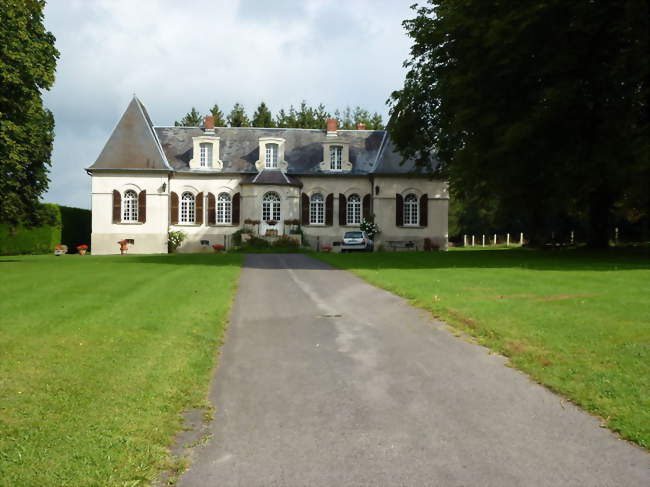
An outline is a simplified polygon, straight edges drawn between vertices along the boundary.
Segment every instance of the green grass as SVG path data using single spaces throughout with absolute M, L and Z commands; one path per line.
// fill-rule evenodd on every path
M 167 448 L 181 425 L 180 412 L 188 408 L 206 406 L 206 392 L 239 274 L 241 256 L 231 254 L 135 256 L 33 256 L 0 258 L 0 451 L 0 486 L 145 486 L 162 469 L 172 466 Z
M 509 357 L 512 364 L 543 384 L 567 397 L 587 410 L 602 417 L 607 426 L 646 448 L 650 448 L 650 261 L 647 248 L 595 253 L 582 250 L 573 251 L 492 250 L 427 253 L 410 252 L 363 254 L 316 254 L 319 258 L 341 268 L 350 270 L 372 283 L 409 299 L 455 327 L 476 337 L 479 342 Z

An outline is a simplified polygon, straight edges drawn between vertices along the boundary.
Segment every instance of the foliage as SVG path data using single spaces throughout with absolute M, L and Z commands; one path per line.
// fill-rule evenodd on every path
M 192 107 L 190 111 L 179 121 L 174 121 L 174 126 L 197 127 L 201 126 L 203 122 L 203 118 L 196 108 Z
M 374 220 L 374 215 L 369 219 L 363 218 L 360 225 L 360 229 L 367 234 L 371 240 L 374 240 L 375 236 L 381 232 L 381 231 L 378 225 Z
M 319 254 L 315 256 L 338 267 L 352 271 L 374 284 L 414 301 L 448 323 L 477 338 L 479 342 L 509 357 L 512 364 L 531 375 L 535 380 L 568 397 L 577 404 L 601 417 L 610 428 L 646 448 L 650 448 L 650 376 L 650 351 L 647 340 L 650 317 L 650 294 L 646 291 L 650 278 L 650 265 L 646 248 L 639 251 L 611 249 L 606 252 L 575 250 L 548 251 L 523 249 L 513 250 L 454 250 L 433 253 L 405 252 L 362 254 Z
M 251 124 L 254 127 L 266 127 L 270 128 L 275 127 L 275 123 L 271 112 L 265 103 L 262 101 L 255 112 Z
M 245 109 L 240 103 L 235 103 L 228 117 L 228 125 L 231 127 L 250 127 L 250 122 L 246 114 Z
M 91 211 L 89 210 L 64 206 L 59 206 L 61 217 L 61 225 L 62 229 L 61 238 L 61 242 L 65 244 L 71 249 L 82 243 L 91 243 L 92 221 Z
M 237 246 L 241 246 L 242 242 L 242 233 L 244 233 L 242 229 L 239 229 L 233 233 L 231 237 L 233 245 L 239 247 Z
M 177 231 L 169 231 L 168 236 L 168 250 L 170 253 L 174 253 L 182 243 L 186 239 L 187 235 L 185 232 L 179 230 Z
M 300 245 L 298 241 L 286 235 L 282 235 L 275 240 L 272 244 L 272 248 L 299 249 Z
M 171 463 L 168 447 L 182 427 L 181 412 L 207 406 L 206 395 L 239 274 L 242 256 L 228 254 L 220 256 L 179 254 L 150 256 L 61 256 L 31 256 L 0 259 L 0 304 L 2 347 L 0 374 L 2 381 L 0 435 L 0 484 L 4 486 L 122 486 L 151 485 L 159 472 Z
M 213 104 L 215 105 L 209 110 L 213 118 L 215 127 L 225 127 L 227 124 L 226 120 L 223 113 L 219 108 L 217 104 Z
M 59 53 L 54 46 L 55 38 L 43 25 L 43 15 L 44 1 L 4 0 L 0 8 L 0 222 L 16 225 L 20 224 L 35 225 L 34 214 L 38 206 L 39 197 L 47 190 L 49 180 L 47 176 L 49 170 L 54 132 L 54 119 L 51 112 L 43 107 L 41 92 L 50 89 L 54 81 L 56 63 Z
M 427 6 L 416 7 L 416 17 L 403 23 L 413 41 L 404 88 L 392 94 L 390 135 L 404 156 L 414 158 L 422 169 L 433 171 L 440 160 L 439 173 L 450 180 L 452 197 L 472 194 L 475 199 L 491 201 L 499 218 L 517 218 L 534 245 L 540 243 L 564 214 L 570 213 L 582 219 L 589 233 L 588 240 L 593 247 L 606 245 L 611 226 L 612 209 L 617 200 L 647 216 L 648 201 L 647 182 L 650 176 L 648 124 L 648 2 L 606 2 L 547 0 L 532 3 L 510 0 L 496 4 L 473 0 L 462 2 L 431 0 Z
M 52 252 L 57 244 L 61 241 L 61 225 L 46 225 L 25 227 L 21 225 L 13 226 L 6 224 L 0 224 L 0 255 L 37 254 Z

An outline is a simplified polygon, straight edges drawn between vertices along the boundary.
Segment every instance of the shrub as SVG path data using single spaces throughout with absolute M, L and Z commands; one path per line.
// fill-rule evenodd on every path
M 267 240 L 254 236 L 252 236 L 248 241 L 244 243 L 242 247 L 255 250 L 268 248 L 271 246 Z
M 186 239 L 187 235 L 182 231 L 170 231 L 168 234 L 168 250 L 170 253 L 174 253 L 185 239 Z
M 61 214 L 58 206 L 53 204 L 41 204 L 36 211 L 35 218 L 36 226 L 28 226 L 22 225 L 12 226 L 5 224 L 0 224 L 0 255 L 23 254 L 35 254 L 52 252 L 57 244 L 61 243 Z
M 368 237 L 372 240 L 374 240 L 376 235 L 380 233 L 381 231 L 378 225 L 374 221 L 374 214 L 370 219 L 366 220 L 365 218 L 361 220 L 360 229 L 365 232 Z
M 299 243 L 295 240 L 291 238 L 286 235 L 282 235 L 273 243 L 272 247 L 277 248 L 299 248 Z
M 61 223 L 62 227 L 61 242 L 67 245 L 71 249 L 75 249 L 79 244 L 91 242 L 92 220 L 91 210 L 64 206 L 59 206 L 61 214 Z

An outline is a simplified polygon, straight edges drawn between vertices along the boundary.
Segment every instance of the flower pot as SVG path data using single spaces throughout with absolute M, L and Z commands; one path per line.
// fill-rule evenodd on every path
M 79 254 L 83 256 L 84 255 L 86 254 L 87 250 L 88 249 L 78 249 Z

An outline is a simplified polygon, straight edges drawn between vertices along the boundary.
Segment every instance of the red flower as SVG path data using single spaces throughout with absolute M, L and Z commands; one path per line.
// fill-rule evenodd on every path
M 225 248 L 225 246 L 221 244 L 213 244 L 212 247 L 216 250 L 224 250 Z
M 86 250 L 88 249 L 88 245 L 84 244 L 82 244 L 75 247 L 79 250 Z

